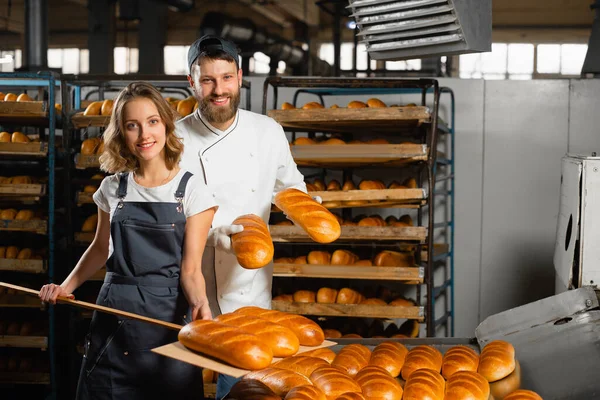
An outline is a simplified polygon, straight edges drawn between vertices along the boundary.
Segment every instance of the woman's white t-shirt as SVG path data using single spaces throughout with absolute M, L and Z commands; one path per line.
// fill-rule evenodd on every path
M 139 185 L 133 178 L 133 174 L 129 172 L 128 179 L 127 193 L 124 202 L 157 202 L 176 203 L 175 194 L 181 180 L 187 170 L 181 169 L 173 179 L 164 185 L 149 188 Z M 213 207 L 217 206 L 215 200 L 203 179 L 200 179 L 193 175 L 188 181 L 185 190 L 183 201 L 183 212 L 186 218 L 190 217 Z M 100 209 L 109 214 L 111 222 L 119 201 L 117 194 L 119 183 L 119 175 L 112 175 L 104 178 L 99 188 L 93 195 L 93 200 Z M 109 255 L 112 254 L 113 248 L 111 236 Z

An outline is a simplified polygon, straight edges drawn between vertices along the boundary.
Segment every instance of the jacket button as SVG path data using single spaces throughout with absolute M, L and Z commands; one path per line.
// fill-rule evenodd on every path
M 124 354 L 126 357 L 128 355 L 128 351 L 125 351 Z

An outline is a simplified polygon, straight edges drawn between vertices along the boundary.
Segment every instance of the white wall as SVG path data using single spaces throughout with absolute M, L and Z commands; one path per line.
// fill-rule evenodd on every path
M 456 111 L 455 278 L 455 337 L 472 337 L 477 325 L 487 316 L 554 294 L 554 271 L 552 261 L 559 201 L 561 157 L 568 152 L 589 153 L 600 150 L 600 80 L 574 80 L 496 81 L 440 79 L 440 85 L 450 87 L 456 96 Z M 263 78 L 250 78 L 252 85 L 252 110 L 259 113 L 262 109 Z M 441 103 L 441 116 L 449 122 L 450 118 L 448 98 Z M 278 103 L 291 100 L 291 89 L 280 90 Z

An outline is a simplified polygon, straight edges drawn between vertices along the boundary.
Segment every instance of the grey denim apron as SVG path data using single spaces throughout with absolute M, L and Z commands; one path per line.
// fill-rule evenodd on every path
M 182 178 L 175 194 L 176 203 L 156 202 L 126 202 L 128 173 L 121 174 L 117 194 L 120 199 L 111 222 L 111 234 L 114 250 L 107 262 L 107 273 L 97 299 L 97 304 L 179 324 L 187 324 L 188 305 L 179 284 L 186 219 L 183 212 L 182 203 L 187 183 L 192 174 L 187 171 Z M 152 352 L 153 348 L 177 341 L 177 331 L 138 321 L 98 312 L 94 312 L 86 342 L 77 391 L 77 400 L 158 399 L 203 399 L 202 369 Z

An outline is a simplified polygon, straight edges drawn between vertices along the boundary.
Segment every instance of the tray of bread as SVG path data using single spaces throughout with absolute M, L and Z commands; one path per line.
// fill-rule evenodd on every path
M 416 266 L 413 252 L 402 252 L 387 250 L 380 251 L 372 258 L 362 258 L 351 250 L 343 249 L 337 249 L 332 252 L 321 250 L 314 250 L 305 255 L 294 257 L 279 257 L 274 259 L 274 276 L 285 277 L 335 278 L 377 280 L 394 280 L 412 284 L 417 283 L 422 283 L 424 278 L 424 268 Z
M 0 176 L 0 197 L 38 197 L 46 194 L 46 187 L 45 183 L 40 183 L 43 181 L 35 177 L 22 175 L 24 176 L 16 176 L 4 177 Z
M 47 155 L 48 149 L 47 143 L 41 142 L 35 137 L 31 137 L 19 131 L 9 132 L 4 131 L 0 133 L 0 155 L 31 156 L 40 157 L 44 157 Z
M 0 210 L 0 231 L 12 231 L 29 232 L 41 234 L 47 234 L 47 221 L 40 219 L 34 215 L 33 211 L 29 210 L 3 209 L 5 210 Z
M 46 264 L 43 258 L 43 251 L 37 251 L 27 247 L 23 248 L 20 248 L 16 246 L 0 246 L 0 270 L 7 271 L 12 271 L 30 273 L 45 273 L 47 268 Z M 0 286 L 0 296 L 2 293 L 2 289 Z
M 358 101 L 351 101 L 345 106 L 332 105 L 329 109 L 316 102 L 309 102 L 298 108 L 289 103 L 284 103 L 281 110 L 268 110 L 267 115 L 275 120 L 285 128 L 306 131 L 337 132 L 362 132 L 366 131 L 398 133 L 399 130 L 410 130 L 431 121 L 431 110 L 427 107 L 413 104 L 388 106 L 380 100 L 373 98 L 366 102 Z
M 398 400 L 405 399 L 452 400 L 456 399 L 491 400 L 541 400 L 535 392 L 521 390 L 520 367 L 511 344 L 503 341 L 495 341 L 485 346 L 481 351 L 476 341 L 457 339 L 376 339 L 360 340 L 344 339 L 333 347 L 291 357 L 264 369 L 248 373 L 232 387 L 225 399 L 238 400 L 259 398 L 272 400 L 329 399 L 355 400 L 382 399 Z

